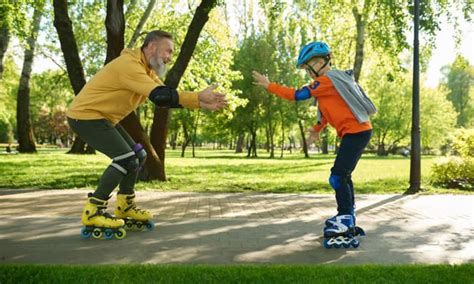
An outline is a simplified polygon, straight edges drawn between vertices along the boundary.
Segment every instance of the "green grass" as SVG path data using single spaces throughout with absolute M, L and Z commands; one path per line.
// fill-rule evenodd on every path
M 327 181 L 334 159 L 334 155 L 320 155 L 314 154 L 308 159 L 303 158 L 301 153 L 286 154 L 285 158 L 268 159 L 268 153 L 260 152 L 260 158 L 249 159 L 243 154 L 235 154 L 231 151 L 198 149 L 196 158 L 187 157 L 183 158 L 179 157 L 180 151 L 167 150 L 166 167 L 168 182 L 139 182 L 136 189 L 143 190 L 217 192 L 243 192 L 247 191 L 258 192 L 291 193 L 333 193 Z M 0 155 L 0 188 L 38 188 L 47 189 L 94 188 L 100 176 L 110 161 L 107 157 L 101 154 L 93 155 L 67 155 L 64 150 L 52 150 L 42 149 L 36 154 Z M 408 187 L 410 160 L 401 156 L 380 157 L 364 155 L 353 174 L 353 178 L 358 193 L 403 193 Z M 430 168 L 436 157 L 422 156 L 422 175 L 423 185 L 431 193 L 465 193 L 465 192 L 434 187 L 429 184 Z
M 0 283 L 4 284 L 9 283 L 332 283 L 461 283 L 465 284 L 474 283 L 474 264 L 452 265 L 392 265 L 388 266 L 378 265 L 337 266 L 331 265 L 203 265 L 100 265 L 96 266 L 36 265 L 12 265 L 0 265 Z

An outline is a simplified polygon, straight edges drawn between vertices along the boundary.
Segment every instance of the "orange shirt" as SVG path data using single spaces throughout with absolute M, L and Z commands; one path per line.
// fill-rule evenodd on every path
M 326 125 L 328 123 L 335 128 L 339 137 L 343 137 L 346 133 L 357 133 L 372 129 L 372 126 L 370 122 L 359 123 L 347 104 L 334 87 L 330 79 L 326 76 L 320 76 L 313 83 L 298 90 L 274 83 L 270 83 L 268 87 L 268 91 L 288 100 L 301 100 L 308 99 L 312 97 L 317 97 L 318 105 L 322 115 L 322 121 L 314 126 L 314 129 L 319 133 Z

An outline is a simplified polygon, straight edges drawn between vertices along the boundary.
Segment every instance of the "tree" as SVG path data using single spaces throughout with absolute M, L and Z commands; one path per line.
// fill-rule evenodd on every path
M 0 27 L 0 81 L 2 78 L 4 68 L 3 61 L 4 56 L 8 47 L 9 40 L 10 38 L 9 29 L 7 26 L 4 26 Z
M 134 47 L 137 40 L 141 33 L 142 29 L 154 8 L 156 3 L 156 0 L 150 0 L 147 7 L 135 29 L 131 38 L 128 44 L 127 43 L 127 48 L 132 48 Z
M 72 23 L 69 17 L 68 10 L 68 4 L 66 0 L 53 0 L 54 14 L 54 25 L 57 31 L 66 65 L 68 76 L 75 95 L 79 94 L 81 90 L 86 83 L 84 72 L 81 59 L 80 59 L 78 46 L 73 32 Z M 86 146 L 83 140 L 77 136 L 69 153 L 83 154 L 86 153 L 92 153 L 95 151 L 90 147 L 84 147 Z
M 458 113 L 457 122 L 457 126 L 466 127 L 472 126 L 474 122 L 474 99 L 472 89 L 473 91 L 474 79 L 474 66 L 470 65 L 468 60 L 459 54 L 453 63 L 443 68 L 445 75 L 444 84 L 449 91 L 447 98 L 451 101 L 455 109 Z
M 25 10 L 25 4 L 21 1 L 3 1 L 0 4 L 0 81 L 3 75 L 4 69 L 4 60 L 9 43 L 12 36 L 17 36 L 21 41 L 27 37 L 27 24 Z
M 176 88 L 179 84 L 180 80 L 184 73 L 190 60 L 196 46 L 200 34 L 204 26 L 208 20 L 210 11 L 216 6 L 217 2 L 216 0 L 203 0 L 198 7 L 190 24 L 182 45 L 180 52 L 176 61 L 172 68 L 169 72 L 164 83 L 171 88 Z M 164 181 L 166 180 L 165 165 L 165 151 L 168 128 L 168 124 L 170 113 L 168 108 L 155 108 L 153 123 L 150 136 L 151 136 L 151 142 L 159 157 L 161 162 L 157 176 L 149 176 L 148 179 L 158 179 Z
M 430 89 L 422 86 L 420 92 L 421 96 L 420 111 L 421 139 L 421 144 L 425 153 L 429 153 L 434 150 L 439 149 L 446 142 L 447 138 L 453 131 L 456 125 L 456 112 L 453 106 L 446 97 L 447 92 L 444 88 Z
M 29 105 L 30 103 L 30 89 L 29 85 L 31 72 L 34 56 L 36 40 L 40 26 L 44 5 L 44 1 L 38 1 L 34 8 L 31 32 L 27 40 L 27 45 L 25 52 L 24 61 L 19 84 L 17 103 L 17 131 L 19 144 L 18 149 L 19 152 L 28 153 L 36 152 L 36 147 L 31 126 Z
M 378 109 L 378 113 L 372 118 L 372 123 L 374 131 L 372 140 L 376 146 L 378 155 L 385 156 L 396 149 L 400 142 L 408 138 L 409 134 L 410 118 L 410 102 L 411 86 L 409 81 L 402 71 L 394 68 L 395 62 L 388 57 L 380 58 L 380 62 L 371 68 L 364 85 L 368 94 L 370 95 Z

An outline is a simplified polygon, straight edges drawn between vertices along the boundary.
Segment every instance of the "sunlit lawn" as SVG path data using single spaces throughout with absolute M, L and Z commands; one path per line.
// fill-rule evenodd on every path
M 156 190 L 230 192 L 241 192 L 245 191 L 264 192 L 293 193 L 297 192 L 328 193 L 333 192 L 327 182 L 334 155 L 324 155 L 313 153 L 309 159 L 305 159 L 301 153 L 285 154 L 284 158 L 269 159 L 265 151 L 259 152 L 259 158 L 247 159 L 244 154 L 236 154 L 232 151 L 196 149 L 197 158 L 192 158 L 189 152 L 185 158 L 181 158 L 179 150 L 167 150 L 166 169 L 169 182 L 139 182 L 136 189 Z M 79 188 L 94 188 L 102 172 L 110 162 L 108 158 L 102 154 L 92 155 L 75 155 L 65 154 L 65 150 L 42 150 L 37 154 L 0 155 L 0 188 L 52 188 L 56 189 Z M 408 188 L 410 158 L 398 156 L 380 157 L 365 154 L 352 176 L 358 193 L 402 193 Z M 437 188 L 429 184 L 430 168 L 436 157 L 424 156 L 422 160 L 422 174 L 423 186 L 430 192 L 448 192 L 455 193 L 460 191 Z

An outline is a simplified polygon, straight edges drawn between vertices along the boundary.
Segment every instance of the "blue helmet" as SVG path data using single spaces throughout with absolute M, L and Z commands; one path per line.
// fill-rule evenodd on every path
M 303 64 L 307 62 L 312 58 L 316 56 L 319 56 L 324 57 L 330 55 L 331 51 L 329 47 L 326 43 L 317 41 L 316 42 L 312 42 L 304 46 L 300 51 L 297 62 L 297 68 L 300 68 Z

